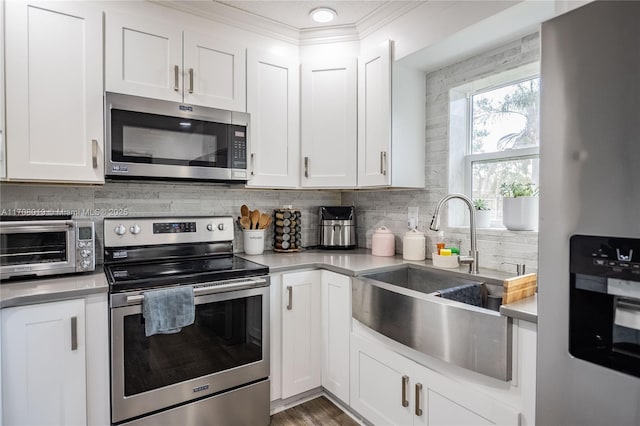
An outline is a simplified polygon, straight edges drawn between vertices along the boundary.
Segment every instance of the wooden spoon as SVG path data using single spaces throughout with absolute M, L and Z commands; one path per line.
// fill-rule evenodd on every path
M 241 216 L 244 217 L 249 217 L 249 209 L 247 205 L 243 204 L 241 207 Z
M 257 228 L 260 217 L 260 213 L 258 209 L 254 210 L 253 210 L 250 215 L 251 223 L 251 229 L 259 229 Z
M 271 226 L 272 222 L 272 217 L 270 216 L 268 216 L 268 219 L 266 225 L 265 223 L 265 228 L 267 228 Z
M 250 229 L 251 225 L 251 222 L 249 216 L 242 216 L 239 221 L 240 224 L 243 229 Z
M 258 229 L 265 229 L 270 218 L 270 216 L 264 213 L 262 213 L 259 218 L 258 227 Z

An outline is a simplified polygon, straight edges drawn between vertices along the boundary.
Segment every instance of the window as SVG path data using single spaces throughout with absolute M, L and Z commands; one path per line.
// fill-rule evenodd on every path
M 540 82 L 536 67 L 526 66 L 519 69 L 499 74 L 451 90 L 450 123 L 451 127 L 450 166 L 450 190 L 463 192 L 475 200 L 482 199 L 491 210 L 491 227 L 502 228 L 502 198 L 499 193 L 500 185 L 508 181 L 539 183 L 539 100 Z M 464 226 L 469 222 L 460 210 L 453 209 L 449 214 L 450 224 L 454 226 Z

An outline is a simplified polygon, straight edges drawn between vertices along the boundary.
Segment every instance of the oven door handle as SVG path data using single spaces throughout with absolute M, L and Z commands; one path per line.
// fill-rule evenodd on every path
M 61 223 L 47 224 L 42 223 L 37 225 L 17 225 L 7 224 L 1 228 L 3 234 L 6 233 L 30 233 L 55 232 L 67 232 L 73 226 L 68 223 L 59 224 Z
M 267 283 L 266 279 L 257 279 L 245 280 L 238 282 L 231 282 L 227 284 L 224 282 L 212 285 L 194 288 L 194 297 L 204 296 L 211 294 L 219 293 L 224 290 L 227 291 L 243 289 L 251 287 L 255 287 Z M 133 304 L 142 302 L 145 299 L 143 294 L 127 296 L 126 301 L 127 304 Z

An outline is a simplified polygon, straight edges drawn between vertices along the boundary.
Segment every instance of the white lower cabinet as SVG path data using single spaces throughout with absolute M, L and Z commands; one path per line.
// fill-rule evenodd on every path
M 321 386 L 321 317 L 320 313 L 321 303 L 321 270 L 310 271 L 282 274 L 282 336 L 282 400 L 309 390 Z
M 450 379 L 378 344 L 355 335 L 351 335 L 351 391 L 350 406 L 374 425 L 460 425 L 519 425 L 519 412 L 461 383 Z
M 2 314 L 2 355 L 3 423 L 9 425 L 87 425 L 86 395 L 85 342 L 85 303 L 82 299 L 3 309 Z
M 349 404 L 349 357 L 351 322 L 351 279 L 347 276 L 328 271 L 322 270 L 321 288 L 322 292 L 321 302 L 322 312 L 322 367 L 321 371 L 322 381 L 322 386 L 345 403 Z

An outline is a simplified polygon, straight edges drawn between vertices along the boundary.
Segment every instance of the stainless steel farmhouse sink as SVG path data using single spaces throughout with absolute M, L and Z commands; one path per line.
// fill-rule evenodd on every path
M 481 277 L 474 275 L 467 278 L 447 271 L 417 268 L 409 265 L 396 269 L 354 277 L 352 288 L 352 314 L 354 318 L 374 330 L 398 342 L 441 360 L 505 381 L 511 380 L 512 340 L 512 319 L 495 311 L 483 308 L 487 294 L 495 291 L 496 287 L 482 281 Z M 460 289 L 471 289 L 480 291 L 480 306 L 469 305 L 466 295 L 461 301 L 445 299 L 440 293 L 456 294 Z

